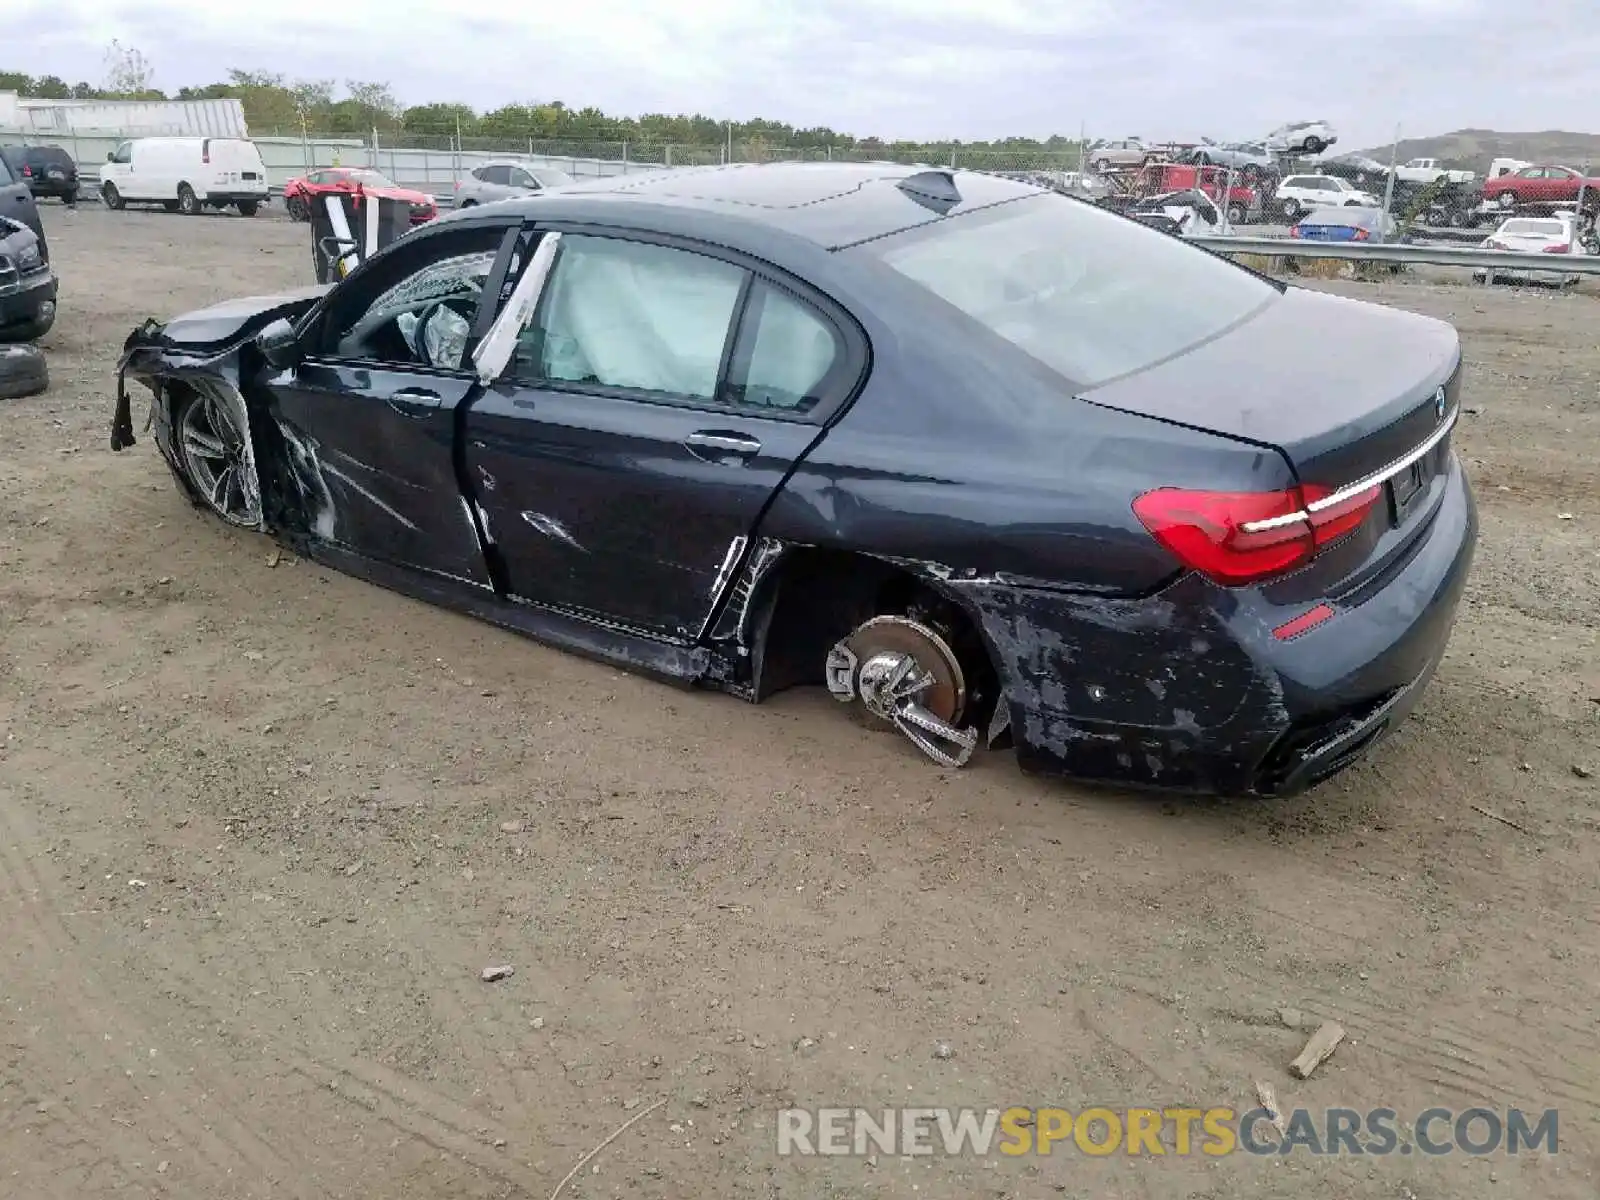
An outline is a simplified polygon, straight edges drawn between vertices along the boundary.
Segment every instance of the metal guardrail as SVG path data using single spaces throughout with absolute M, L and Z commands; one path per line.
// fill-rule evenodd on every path
M 1531 254 L 1468 247 L 1404 243 L 1336 242 L 1265 237 L 1222 236 L 1197 236 L 1183 239 L 1215 252 L 1291 258 L 1317 258 L 1349 261 L 1454 266 L 1512 272 L 1533 271 L 1581 275 L 1600 275 L 1600 256 Z

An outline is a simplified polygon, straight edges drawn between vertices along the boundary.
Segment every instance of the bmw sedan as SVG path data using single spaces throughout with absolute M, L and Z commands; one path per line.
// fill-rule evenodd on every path
M 983 749 L 1013 745 L 1023 766 L 1101 781 L 1214 793 L 1292 794 L 1366 754 L 1416 703 L 1444 651 L 1475 548 L 1475 505 L 1450 439 L 1462 402 L 1460 341 L 1448 323 L 1288 286 L 1098 207 L 1029 184 L 983 174 L 871 164 L 739 165 L 618 177 L 449 215 L 379 251 L 334 287 L 232 302 L 135 329 L 121 359 L 112 448 L 133 444 L 130 380 L 150 390 L 155 444 L 193 502 L 236 526 L 265 530 L 314 560 L 616 665 L 759 702 L 792 685 L 825 687 L 845 710 L 953 768 Z

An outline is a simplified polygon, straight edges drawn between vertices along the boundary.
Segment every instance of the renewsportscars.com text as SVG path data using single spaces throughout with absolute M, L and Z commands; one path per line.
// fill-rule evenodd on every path
M 1053 1107 L 990 1109 L 910 1108 L 843 1108 L 781 1109 L 777 1122 L 777 1148 L 779 1155 L 1046 1155 L 1059 1152 L 1094 1156 L 1285 1155 L 1483 1155 L 1558 1151 L 1558 1112 L 1553 1109 L 1530 1115 L 1519 1110 L 1429 1108 L 1404 1121 L 1394 1109 L 1298 1109 L 1282 1114 L 1282 1132 L 1264 1107 L 1240 1113 L 1229 1107 L 1091 1108 L 1076 1111 Z

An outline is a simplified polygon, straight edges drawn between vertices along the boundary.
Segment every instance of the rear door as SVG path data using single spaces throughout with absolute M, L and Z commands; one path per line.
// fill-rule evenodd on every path
M 865 362 L 864 340 L 841 312 L 793 280 L 718 249 L 621 230 L 598 233 L 565 231 L 543 295 L 501 378 L 468 405 L 464 457 L 468 480 L 506 568 L 510 590 L 519 599 L 595 616 L 676 641 L 699 636 L 768 503 L 853 389 Z
M 337 288 L 303 334 L 310 353 L 300 365 L 262 380 L 272 395 L 274 422 L 290 471 L 284 485 L 313 539 L 366 557 L 490 588 L 492 583 L 480 542 L 476 518 L 463 497 L 455 464 L 456 418 L 478 387 L 470 356 L 476 336 L 487 324 L 482 307 L 493 313 L 518 229 L 511 223 L 475 222 L 408 237 L 368 263 Z

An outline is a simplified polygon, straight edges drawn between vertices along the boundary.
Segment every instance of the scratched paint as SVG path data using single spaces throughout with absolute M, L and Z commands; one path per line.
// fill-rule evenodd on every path
M 566 527 L 563 523 L 550 515 L 523 510 L 520 515 L 524 522 L 544 536 L 561 542 L 584 553 L 588 552 Z

